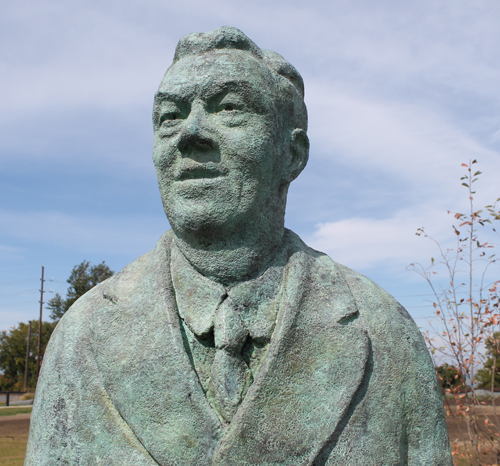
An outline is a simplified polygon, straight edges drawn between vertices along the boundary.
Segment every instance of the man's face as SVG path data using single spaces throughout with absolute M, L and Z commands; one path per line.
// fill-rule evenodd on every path
M 275 104 L 275 87 L 268 69 L 249 53 L 237 50 L 214 52 L 182 59 L 170 68 L 159 89 L 155 105 L 155 132 L 153 156 L 165 211 L 174 230 L 201 231 L 233 230 L 258 219 L 263 212 L 268 211 L 270 202 L 274 203 L 282 180 L 281 168 L 283 160 L 284 134 L 278 128 Z

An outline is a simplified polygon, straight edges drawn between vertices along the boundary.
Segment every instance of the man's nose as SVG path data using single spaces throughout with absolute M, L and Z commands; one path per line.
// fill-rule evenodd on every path
M 192 156 L 197 153 L 204 153 L 212 151 L 216 148 L 216 143 L 214 137 L 214 131 L 212 127 L 208 113 L 201 102 L 193 102 L 190 113 L 186 119 L 180 132 L 178 142 L 178 148 L 181 153 L 186 156 Z

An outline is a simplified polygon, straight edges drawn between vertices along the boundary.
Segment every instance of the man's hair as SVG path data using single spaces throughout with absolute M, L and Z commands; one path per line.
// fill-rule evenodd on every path
M 294 66 L 277 53 L 260 48 L 240 30 L 233 27 L 224 26 L 210 32 L 204 33 L 192 33 L 183 37 L 177 45 L 173 61 L 173 65 L 183 58 L 197 54 L 201 54 L 216 50 L 236 49 L 246 51 L 250 53 L 268 67 L 277 87 L 277 96 L 280 101 L 281 108 L 287 115 L 280 115 L 280 119 L 284 119 L 294 128 L 300 128 L 307 132 L 307 111 L 304 99 L 304 84 L 301 76 Z

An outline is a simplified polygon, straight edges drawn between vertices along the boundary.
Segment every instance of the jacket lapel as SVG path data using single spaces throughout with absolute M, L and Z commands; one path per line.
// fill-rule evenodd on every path
M 290 258 L 286 271 L 284 293 L 275 332 L 267 354 L 253 384 L 220 443 L 213 460 L 213 465 L 310 465 L 347 414 L 351 402 L 363 379 L 369 352 L 369 341 L 366 332 L 344 324 L 357 317 L 357 309 L 352 294 L 330 258 L 324 255 L 315 257 L 310 252 L 296 251 Z
M 157 463 L 162 466 L 189 465 L 195 466 L 210 465 L 220 434 L 220 422 L 209 404 L 185 350 L 169 271 L 170 257 L 170 234 L 161 238 L 155 249 L 141 262 L 123 271 L 103 292 L 107 299 L 115 302 L 115 312 L 103 314 L 95 323 L 100 329 L 106 328 L 107 332 L 95 332 L 102 336 L 95 342 L 100 351 L 100 364 L 104 369 L 105 385 L 116 409 Z

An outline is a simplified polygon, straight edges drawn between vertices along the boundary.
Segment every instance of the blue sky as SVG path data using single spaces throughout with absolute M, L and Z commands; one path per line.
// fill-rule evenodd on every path
M 494 1 L 421 0 L 417 1 L 272 1 L 200 0 L 166 1 L 18 0 L 0 6 L 0 266 L 0 330 L 37 317 L 40 267 L 45 265 L 48 289 L 64 293 L 71 268 L 85 259 L 95 263 L 105 260 L 115 272 L 153 247 L 168 225 L 162 209 L 151 158 L 152 141 L 151 112 L 153 94 L 171 61 L 177 40 L 187 33 L 229 25 L 239 27 L 261 47 L 277 51 L 297 67 L 305 80 L 311 150 L 309 165 L 290 190 L 286 223 L 310 245 L 375 280 L 398 298 L 422 326 L 431 311 L 425 301 L 428 290 L 419 277 L 405 270 L 409 262 L 427 262 L 435 252 L 431 243 L 414 235 L 417 228 L 425 225 L 431 234 L 445 243 L 451 238 L 448 210 L 464 211 L 467 199 L 460 183 L 461 163 L 477 157 L 483 172 L 478 189 L 478 206 L 500 197 L 498 178 L 500 171 L 500 3 Z

